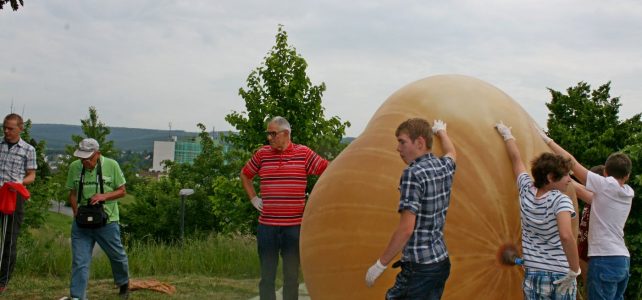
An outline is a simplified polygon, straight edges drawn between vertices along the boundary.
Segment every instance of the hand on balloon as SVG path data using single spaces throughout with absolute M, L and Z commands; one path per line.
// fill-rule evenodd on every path
M 441 120 L 434 120 L 432 130 L 432 132 L 435 134 L 439 133 L 438 132 L 443 130 L 445 133 L 447 124 L 445 123 Z
M 373 286 L 376 279 L 383 273 L 386 268 L 386 266 L 382 264 L 381 264 L 380 260 L 377 260 L 377 262 L 371 266 L 367 272 L 365 279 L 366 280 L 366 284 L 369 288 Z
M 500 123 L 495 124 L 495 127 L 500 135 L 503 137 L 504 141 L 507 141 L 514 138 L 511 132 L 512 127 L 507 127 L 503 122 L 503 121 L 498 122 Z
M 257 196 L 254 196 L 251 200 L 252 205 L 259 211 L 262 211 L 263 204 L 262 200 L 263 199 Z
M 581 268 L 580 270 L 579 268 L 577 272 L 573 272 L 570 268 L 568 272 L 565 276 L 560 279 L 553 282 L 553 284 L 559 285 L 559 291 L 561 294 L 565 294 L 575 285 L 576 281 L 576 277 L 578 277 L 581 273 Z

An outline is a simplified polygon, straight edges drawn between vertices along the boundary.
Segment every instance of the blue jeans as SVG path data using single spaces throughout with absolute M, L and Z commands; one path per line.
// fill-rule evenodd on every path
M 283 264 L 283 300 L 298 299 L 298 277 L 300 260 L 299 253 L 299 243 L 300 225 L 294 226 L 274 226 L 259 224 L 257 232 L 257 240 L 261 271 L 261 279 L 259 285 L 259 294 L 261 300 L 272 300 L 276 299 L 275 290 L 275 283 L 279 254 L 281 255 Z
M 387 291 L 386 299 L 390 300 L 395 299 L 415 299 L 436 300 L 441 299 L 446 281 L 449 277 L 451 265 L 448 257 L 440 262 L 429 264 L 421 264 L 410 262 L 401 262 L 401 272 L 397 275 L 395 283 L 393 287 Z
M 622 300 L 629 280 L 630 258 L 623 256 L 591 256 L 589 260 L 588 287 L 588 292 L 589 300 L 611 299 Z
M 108 223 L 103 227 L 95 229 L 81 228 L 77 226 L 76 222 L 72 222 L 71 238 L 72 244 L 72 273 L 70 287 L 70 293 L 73 298 L 85 299 L 89 275 L 89 269 L 92 258 L 92 253 L 95 243 L 98 243 L 108 257 L 110 261 L 115 284 L 119 286 L 128 283 L 129 279 L 128 274 L 128 259 L 121 241 L 120 234 L 120 228 L 117 222 Z
M 566 274 L 562 273 L 535 270 L 526 268 L 523 284 L 524 299 L 529 300 L 533 299 L 534 300 L 548 299 L 555 300 L 575 300 L 577 291 L 577 283 L 573 282 L 573 287 L 565 293 L 561 293 L 559 286 L 553 283 L 555 281 L 565 277 Z

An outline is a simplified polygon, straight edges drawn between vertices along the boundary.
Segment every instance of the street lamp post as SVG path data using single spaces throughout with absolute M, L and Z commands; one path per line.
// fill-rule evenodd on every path
M 180 232 L 180 237 L 182 243 L 184 240 L 184 226 L 185 206 L 185 197 L 186 197 L 194 193 L 194 189 L 182 189 L 178 192 L 181 198 L 181 207 L 180 211 L 181 211 Z

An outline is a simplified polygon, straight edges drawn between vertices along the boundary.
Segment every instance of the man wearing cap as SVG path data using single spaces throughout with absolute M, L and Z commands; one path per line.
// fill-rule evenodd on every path
M 81 228 L 76 222 L 72 222 L 72 272 L 70 288 L 71 298 L 85 299 L 92 253 L 95 243 L 99 244 L 110 260 L 115 283 L 120 289 L 119 293 L 122 299 L 128 299 L 128 259 L 121 241 L 119 222 L 119 212 L 117 199 L 122 198 L 126 193 L 124 175 L 116 161 L 101 155 L 98 142 L 90 137 L 82 140 L 73 155 L 80 159 L 70 163 L 66 187 L 70 190 L 69 199 L 75 216 L 77 214 L 79 205 L 94 205 L 102 203 L 108 218 L 107 224 L 98 228 Z
M 20 135 L 23 129 L 23 120 L 20 115 L 13 113 L 5 117 L 3 123 L 3 132 L 4 136 L 0 142 L 0 186 L 10 182 L 26 185 L 30 184 L 35 181 L 37 164 L 36 163 L 36 152 L 34 147 L 21 139 Z M 24 215 L 24 200 L 21 195 L 17 192 L 15 211 L 11 214 L 5 215 L 1 214 L 3 221 L 7 221 L 5 231 L 6 235 L 4 241 L 2 255 L 0 262 L 0 293 L 4 292 L 9 281 L 12 272 L 15 266 L 16 256 L 16 243 Z

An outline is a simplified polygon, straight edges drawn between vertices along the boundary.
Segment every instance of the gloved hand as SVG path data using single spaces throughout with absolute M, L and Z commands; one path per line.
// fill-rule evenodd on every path
M 579 268 L 577 272 L 573 272 L 570 268 L 568 272 L 564 277 L 553 282 L 553 284 L 559 285 L 559 291 L 561 294 L 565 294 L 573 287 L 577 277 L 581 274 L 581 268 L 580 270 Z
M 252 205 L 259 211 L 262 211 L 263 203 L 262 198 L 258 197 L 259 196 L 254 196 L 251 200 Z
M 508 127 L 502 122 L 504 121 L 501 121 L 495 125 L 495 127 L 501 136 L 503 137 L 504 141 L 511 140 L 509 139 L 514 139 L 511 132 L 512 127 Z
M 381 263 L 379 259 L 378 259 L 376 263 L 371 266 L 366 274 L 365 281 L 366 279 L 366 284 L 369 288 L 373 286 L 376 279 L 383 273 L 386 268 L 386 266 L 382 264 Z
M 535 125 L 537 129 L 540 136 L 545 143 L 545 144 L 549 144 L 552 140 L 551 138 L 546 135 L 546 134 L 539 126 Z
M 434 120 L 432 130 L 433 134 L 437 134 L 440 130 L 446 131 L 446 126 L 448 125 L 441 120 Z
M 17 180 L 13 182 L 20 184 L 23 184 L 23 180 Z

